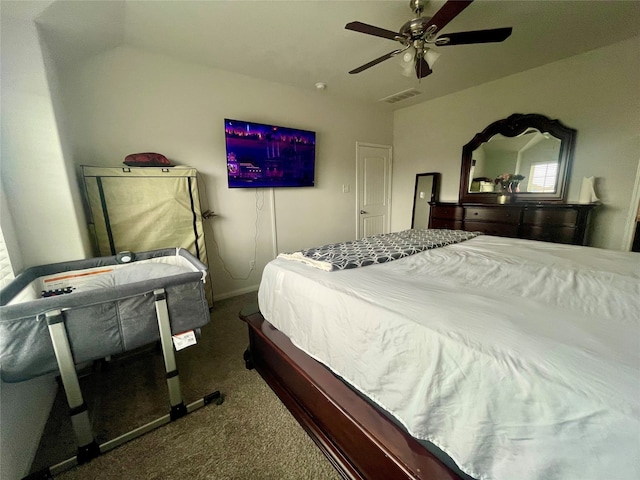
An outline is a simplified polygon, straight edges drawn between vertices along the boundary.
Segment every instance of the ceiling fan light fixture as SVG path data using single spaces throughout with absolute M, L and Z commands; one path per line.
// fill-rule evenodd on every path
M 426 61 L 429 66 L 429 67 L 433 69 L 433 66 L 441 54 L 437 52 L 432 49 L 426 48 L 424 54 L 425 61 Z
M 403 76 L 410 77 L 414 76 L 414 64 L 416 53 L 416 49 L 410 46 L 400 58 L 400 63 L 402 70 L 401 72 Z
M 399 42 L 404 47 L 391 52 L 350 71 L 349 75 L 359 73 L 395 56 L 400 56 L 402 68 L 408 72 L 408 64 L 413 63 L 417 78 L 421 79 L 432 73 L 432 67 L 440 54 L 429 49 L 427 45 L 443 46 L 477 44 L 502 42 L 512 34 L 512 27 L 488 29 L 450 33 L 436 37 L 448 24 L 473 2 L 473 0 L 447 0 L 430 19 L 421 15 L 428 0 L 410 0 L 409 4 L 416 16 L 404 24 L 398 32 L 356 21 L 345 24 L 345 28 L 357 32 Z M 410 47 L 413 51 L 413 55 L 404 54 Z
M 404 76 L 410 78 L 415 76 L 415 73 L 413 68 L 409 67 L 410 68 L 402 68 L 401 73 Z
M 403 67 L 406 67 L 407 65 L 411 68 L 413 64 L 415 58 L 416 52 L 415 48 L 411 47 L 409 47 L 404 53 L 401 57 L 401 61 L 400 62 Z

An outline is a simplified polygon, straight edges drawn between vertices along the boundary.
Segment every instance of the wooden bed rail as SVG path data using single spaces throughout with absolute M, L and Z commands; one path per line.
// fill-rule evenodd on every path
M 264 319 L 256 307 L 251 306 L 240 311 L 240 318 L 248 324 L 250 345 L 245 357 L 247 368 L 255 368 L 338 471 L 346 479 L 401 479 L 460 480 L 459 476 L 450 470 L 420 443 L 322 365 L 293 345 L 288 338 Z

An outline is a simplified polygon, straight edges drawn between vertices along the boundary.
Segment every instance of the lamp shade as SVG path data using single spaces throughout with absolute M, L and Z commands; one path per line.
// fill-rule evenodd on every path
M 402 68 L 402 75 L 407 76 L 405 77 L 410 77 L 414 75 L 414 62 L 416 53 L 415 48 L 411 47 L 406 50 L 404 54 L 400 58 L 400 64 Z
M 433 68 L 433 66 L 438 58 L 439 58 L 441 54 L 431 49 L 426 48 L 424 53 L 424 57 L 426 61 L 430 68 Z

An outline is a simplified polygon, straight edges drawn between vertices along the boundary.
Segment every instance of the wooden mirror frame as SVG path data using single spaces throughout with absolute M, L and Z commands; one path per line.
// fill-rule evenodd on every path
M 497 203 L 496 193 L 490 192 L 468 192 L 473 152 L 482 144 L 488 142 L 495 134 L 501 134 L 506 137 L 516 137 L 530 128 L 534 128 L 543 133 L 549 133 L 561 141 L 558 172 L 557 187 L 556 192 L 550 193 L 523 192 L 515 194 L 515 202 L 525 202 L 530 201 L 538 203 L 553 202 L 566 202 L 570 170 L 575 146 L 576 130 L 563 125 L 559 120 L 553 120 L 543 115 L 537 114 L 512 114 L 508 118 L 499 120 L 491 124 L 481 132 L 476 134 L 472 140 L 463 147 L 459 197 L 461 203 L 486 203 L 493 204 Z

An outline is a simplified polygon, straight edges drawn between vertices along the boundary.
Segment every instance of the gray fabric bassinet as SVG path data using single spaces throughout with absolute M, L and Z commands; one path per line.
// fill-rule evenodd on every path
M 59 263 L 29 268 L 18 276 L 0 292 L 0 375 L 4 382 L 18 382 L 56 371 L 58 367 L 45 317 L 47 312 L 61 309 L 75 364 L 122 353 L 160 339 L 153 292 L 158 289 L 165 289 L 172 334 L 199 328 L 209 322 L 209 310 L 203 286 L 207 267 L 184 249 L 161 249 L 135 254 L 131 263 L 120 263 L 120 257 L 114 256 Z

